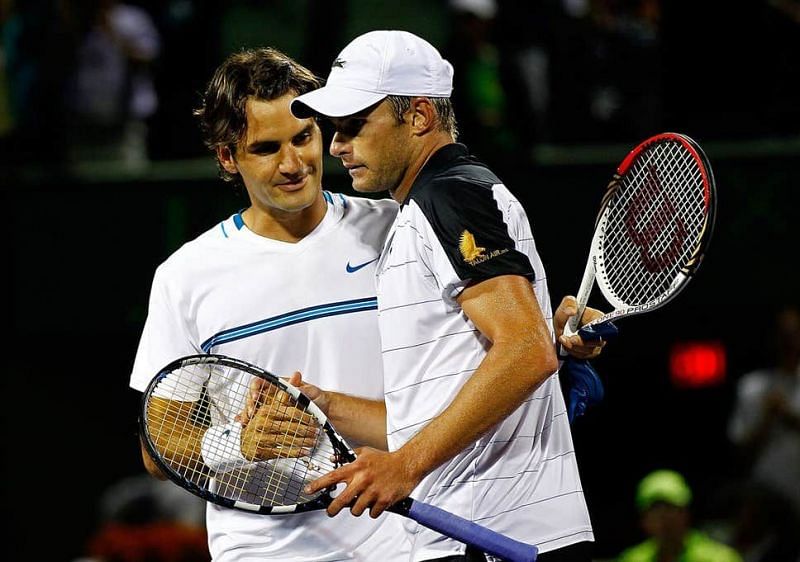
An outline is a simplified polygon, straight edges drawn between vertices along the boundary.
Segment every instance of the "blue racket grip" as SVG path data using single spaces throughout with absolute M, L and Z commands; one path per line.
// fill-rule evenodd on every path
M 400 504 L 406 504 L 400 509 L 406 512 L 408 517 L 427 527 L 473 547 L 487 554 L 501 558 L 509 562 L 534 562 L 537 558 L 538 550 L 536 546 L 520 542 L 431 505 L 409 498 Z
M 618 329 L 612 321 L 608 321 L 597 324 L 586 326 L 579 328 L 578 333 L 582 339 L 586 342 L 596 341 L 601 339 L 604 341 L 610 341 L 616 338 L 618 334 Z

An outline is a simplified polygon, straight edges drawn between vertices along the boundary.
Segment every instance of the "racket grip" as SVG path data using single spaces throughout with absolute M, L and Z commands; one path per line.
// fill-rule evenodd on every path
M 538 554 L 538 547 L 518 541 L 431 505 L 408 498 L 401 503 L 400 512 L 406 512 L 407 516 L 425 526 L 473 547 L 493 556 L 499 557 L 510 562 L 534 562 Z
M 575 315 L 570 318 L 565 329 L 565 334 L 570 336 L 576 333 L 580 325 L 580 321 L 586 306 L 594 284 L 595 278 L 595 270 L 593 256 L 590 254 L 582 279 L 578 293 L 576 297 L 577 305 L 577 311 Z
M 608 320 L 597 324 L 592 324 L 582 327 L 578 331 L 578 333 L 585 342 L 601 340 L 606 341 L 610 341 L 614 339 L 618 336 L 618 329 L 612 321 Z

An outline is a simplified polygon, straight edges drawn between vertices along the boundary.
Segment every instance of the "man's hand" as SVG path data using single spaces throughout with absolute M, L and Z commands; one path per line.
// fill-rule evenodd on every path
M 311 400 L 327 415 L 329 415 L 330 401 L 330 394 L 327 392 L 312 384 L 303 381 L 301 373 L 296 371 L 288 380 L 289 384 L 297 388 L 307 397 Z
M 306 488 L 306 492 L 312 494 L 318 491 L 343 482 L 347 484 L 326 510 L 329 516 L 335 516 L 344 508 L 350 506 L 351 513 L 358 517 L 368 509 L 371 517 L 376 518 L 391 505 L 408 497 L 421 479 L 411 473 L 411 464 L 405 460 L 401 451 L 391 452 L 380 451 L 369 447 L 356 448 L 357 459 L 339 468 L 310 483 Z
M 241 449 L 243 456 L 249 460 L 267 460 L 277 458 L 294 458 L 307 455 L 315 444 L 318 431 L 318 424 L 312 416 L 295 407 L 290 397 L 262 379 L 254 378 L 251 382 L 245 409 L 236 418 L 242 425 Z M 295 373 L 290 380 L 294 378 L 299 381 L 300 373 Z
M 590 359 L 599 355 L 606 342 L 601 340 L 586 342 L 577 334 L 568 337 L 562 334 L 569 319 L 577 313 L 577 302 L 574 296 L 565 296 L 562 300 L 554 314 L 554 329 L 557 340 L 570 355 L 579 359 Z M 579 326 L 582 326 L 603 315 L 602 311 L 586 306 Z
M 235 420 L 246 426 L 262 403 L 263 393 L 270 385 L 266 381 L 258 377 L 253 377 L 249 385 L 249 389 L 244 410 L 235 416 Z M 296 371 L 286 380 L 289 384 L 298 388 L 305 395 L 310 399 L 327 415 L 329 406 L 329 394 L 312 384 L 303 381 L 301 373 Z

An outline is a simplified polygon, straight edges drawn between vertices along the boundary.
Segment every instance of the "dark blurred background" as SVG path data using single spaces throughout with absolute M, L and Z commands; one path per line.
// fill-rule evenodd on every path
M 226 55 L 242 47 L 274 45 L 324 77 L 337 52 L 356 35 L 372 29 L 391 28 L 416 32 L 438 46 L 456 68 L 454 102 L 464 142 L 494 169 L 527 208 L 554 297 L 577 292 L 601 195 L 616 165 L 640 139 L 666 130 L 686 133 L 703 146 L 713 166 L 719 191 L 719 216 L 707 260 L 687 291 L 665 309 L 619 322 L 621 337 L 595 363 L 606 385 L 606 399 L 573 425 L 585 492 L 595 528 L 597 560 L 607 560 L 642 538 L 633 497 L 637 481 L 653 468 L 671 468 L 682 472 L 694 490 L 694 523 L 725 542 L 751 544 L 741 537 L 741 493 L 750 467 L 727 431 L 742 374 L 775 362 L 773 321 L 780 307 L 797 302 L 800 183 L 800 2 L 793 0 L 704 1 L 700 0 L 496 0 L 320 1 L 233 0 L 222 3 L 193 0 L 0 0 L 0 176 L 7 247 L 5 314 L 9 357 L 2 377 L 3 497 L 9 522 L 4 560 L 74 560 L 88 554 L 88 545 L 108 516 L 108 491 L 121 480 L 142 474 L 136 434 L 138 396 L 127 385 L 155 267 L 180 245 L 247 203 L 219 180 L 191 115 L 205 83 Z M 326 161 L 326 189 L 352 193 L 337 162 Z M 607 309 L 600 294 L 590 304 Z

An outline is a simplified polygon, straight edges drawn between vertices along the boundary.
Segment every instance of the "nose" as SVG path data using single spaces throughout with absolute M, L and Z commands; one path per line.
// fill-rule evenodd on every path
M 282 175 L 289 176 L 294 176 L 300 174 L 303 169 L 303 161 L 299 149 L 293 146 L 289 146 L 284 148 L 281 155 L 281 160 L 279 166 L 279 170 Z
M 349 150 L 347 149 L 349 148 L 348 137 L 347 137 L 338 131 L 334 133 L 329 149 L 329 153 L 333 156 L 339 158 L 346 154 Z

